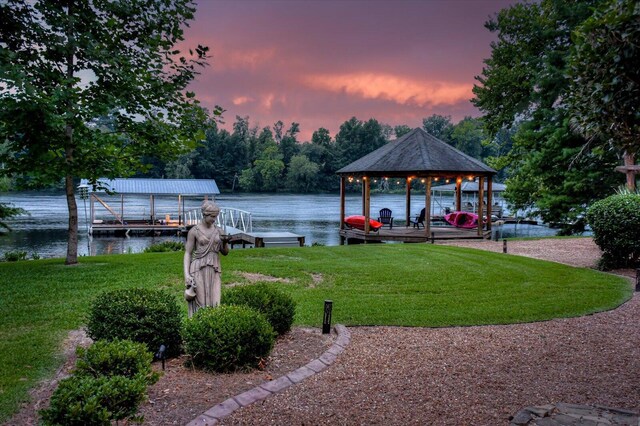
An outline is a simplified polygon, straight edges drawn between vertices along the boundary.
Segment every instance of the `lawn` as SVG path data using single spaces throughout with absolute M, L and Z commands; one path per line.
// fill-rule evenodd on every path
M 290 279 L 289 283 L 274 283 L 297 300 L 296 325 L 320 326 L 324 300 L 333 300 L 333 322 L 349 325 L 386 325 L 434 327 L 525 322 L 575 316 L 614 308 L 631 297 L 631 287 L 625 279 L 606 274 L 522 257 L 461 248 L 422 244 L 385 244 L 356 246 L 234 250 L 223 261 L 223 283 L 247 282 L 241 272 L 249 272 Z M 183 291 L 181 253 L 151 253 L 89 257 L 81 258 L 79 265 L 68 267 L 59 259 L 0 264 L 0 422 L 5 421 L 27 397 L 28 389 L 55 371 L 61 362 L 59 347 L 67 332 L 82 326 L 90 300 L 105 290 L 132 287 L 163 288 L 174 293 L 178 301 Z M 186 317 L 186 304 L 181 301 L 181 305 Z

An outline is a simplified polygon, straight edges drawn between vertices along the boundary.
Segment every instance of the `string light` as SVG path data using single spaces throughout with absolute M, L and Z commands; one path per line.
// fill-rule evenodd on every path
M 474 179 L 474 177 L 473 176 L 469 176 L 468 179 L 469 181 L 473 181 Z
M 436 182 L 440 181 L 439 180 L 439 177 L 435 177 L 432 179 Z

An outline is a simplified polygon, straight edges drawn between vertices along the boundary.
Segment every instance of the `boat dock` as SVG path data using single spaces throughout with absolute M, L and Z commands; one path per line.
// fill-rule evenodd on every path
M 463 228 L 431 226 L 429 235 L 424 228 L 419 229 L 411 227 L 395 226 L 391 229 L 383 227 L 376 232 L 370 232 L 366 234 L 361 230 L 353 228 L 352 229 L 346 228 L 339 231 L 341 244 L 377 243 L 382 242 L 389 241 L 411 243 L 418 243 L 433 242 L 437 240 L 470 239 L 477 239 L 490 238 L 491 231 L 485 231 L 480 237 L 476 229 L 463 229 Z

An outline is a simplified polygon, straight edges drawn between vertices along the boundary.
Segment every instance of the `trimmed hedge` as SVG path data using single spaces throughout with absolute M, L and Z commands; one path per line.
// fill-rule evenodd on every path
M 111 420 L 134 419 L 140 404 L 146 399 L 147 382 L 141 376 L 133 379 L 122 376 L 106 376 L 96 377 L 82 376 L 74 376 L 61 380 L 57 388 L 52 395 L 49 408 L 39 411 L 43 425 L 111 425 Z
M 155 383 L 160 375 L 152 370 L 153 354 L 147 350 L 146 344 L 123 340 L 115 340 L 111 341 L 99 340 L 87 348 L 80 347 L 76 350 L 77 358 L 74 374 L 78 375 L 95 377 L 120 375 L 131 379 L 137 377 L 145 378 L 149 385 Z
M 185 323 L 183 333 L 185 352 L 191 356 L 191 362 L 193 366 L 209 371 L 222 372 L 233 371 L 247 367 L 257 367 L 261 359 L 266 358 L 269 354 L 273 346 L 276 334 L 264 315 L 246 306 L 222 306 L 201 308 L 189 319 Z
M 182 316 L 176 298 L 171 294 L 164 291 L 138 288 L 111 291 L 103 293 L 96 298 L 90 307 L 87 323 L 88 335 L 95 340 L 111 340 L 120 339 L 144 343 L 151 352 L 155 353 L 163 343 L 166 347 L 166 355 L 170 357 L 180 354 L 181 348 L 181 339 L 180 335 Z
M 603 270 L 625 267 L 634 267 L 640 265 L 640 194 L 617 194 L 598 201 L 591 205 L 587 212 L 587 220 L 593 231 L 595 243 L 604 251 L 599 266 Z
M 295 303 L 291 297 L 271 285 L 264 283 L 255 284 L 237 287 L 223 291 L 221 303 L 231 305 L 246 305 L 264 314 L 267 319 L 279 335 L 283 335 L 290 330 L 294 320 L 295 312 Z
M 108 341 L 96 341 L 87 349 L 81 348 L 77 349 L 78 359 L 72 376 L 61 381 L 52 395 L 49 408 L 39 411 L 43 425 L 111 425 L 113 421 L 128 419 L 138 423 L 143 418 L 136 415 L 140 404 L 146 399 L 147 387 L 158 380 L 159 374 L 153 371 L 151 366 L 152 356 L 144 344 L 124 340 Z

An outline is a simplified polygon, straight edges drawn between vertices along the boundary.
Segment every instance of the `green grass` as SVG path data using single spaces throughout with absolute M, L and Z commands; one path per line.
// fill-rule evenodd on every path
M 423 244 L 390 244 L 332 247 L 234 250 L 223 261 L 223 283 L 245 281 L 239 272 L 251 272 L 291 279 L 291 283 L 276 284 L 297 301 L 296 325 L 320 326 L 324 300 L 333 300 L 333 322 L 349 325 L 388 325 L 433 327 L 526 322 L 581 315 L 614 308 L 631 297 L 631 286 L 626 280 L 599 272 L 516 256 L 452 247 Z M 128 287 L 165 288 L 182 298 L 182 253 L 149 253 L 145 254 L 83 257 L 79 266 L 66 267 L 61 259 L 0 264 L 0 416 L 0 422 L 5 421 L 27 397 L 28 389 L 52 373 L 61 364 L 60 345 L 68 331 L 82 326 L 90 301 L 102 291 Z M 311 274 L 322 274 L 322 282 L 315 284 Z M 181 303 L 185 316 L 187 304 Z

